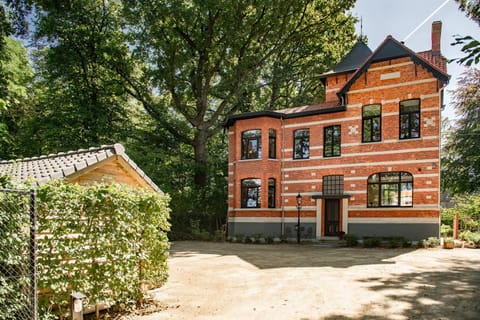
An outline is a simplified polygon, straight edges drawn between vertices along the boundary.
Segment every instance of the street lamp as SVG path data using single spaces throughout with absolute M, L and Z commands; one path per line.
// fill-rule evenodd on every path
M 296 225 L 297 233 L 297 243 L 300 243 L 300 213 L 302 202 L 302 197 L 300 193 L 298 193 L 298 195 L 296 197 L 297 208 L 298 212 L 297 219 L 297 227 Z

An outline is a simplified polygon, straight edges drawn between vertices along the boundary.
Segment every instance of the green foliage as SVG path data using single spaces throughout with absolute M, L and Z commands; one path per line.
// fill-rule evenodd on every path
M 468 230 L 463 232 L 458 236 L 463 240 L 466 241 L 477 248 L 480 248 L 480 232 L 472 232 Z
M 424 248 L 431 248 L 436 247 L 440 245 L 440 239 L 436 237 L 428 237 L 430 238 L 420 240 L 418 244 L 419 247 Z
M 29 313 L 31 278 L 30 243 L 30 196 L 0 192 L 0 319 L 7 319 L 9 320 L 20 319 Z M 5 186 L 4 181 L 0 181 L 0 188 Z
M 23 140 L 22 130 L 24 129 L 26 119 L 29 117 L 29 111 L 31 107 L 31 86 L 33 82 L 33 72 L 28 60 L 26 50 L 20 42 L 11 38 L 5 38 L 3 51 L 0 54 L 0 153 L 0 159 L 15 157 L 19 154 Z
M 452 236 L 453 234 L 453 230 L 452 226 L 443 224 L 441 226 L 441 235 L 444 236 Z
M 469 194 L 464 194 L 455 196 L 455 201 L 456 205 L 452 208 L 442 210 L 442 223 L 453 227 L 453 217 L 457 212 L 459 216 L 459 230 L 468 230 L 473 232 L 480 231 L 480 192 Z
M 169 229 L 168 197 L 120 185 L 98 185 L 87 187 L 54 182 L 40 187 L 38 191 L 38 231 L 40 238 L 38 245 L 38 256 L 39 288 L 48 288 L 48 294 L 43 297 L 42 304 L 43 312 L 53 305 L 63 307 L 68 303 L 69 294 L 72 290 L 84 293 L 91 304 L 102 302 L 128 305 L 142 299 L 145 293 L 141 287 L 160 286 L 167 279 L 166 264 L 168 244 L 167 233 Z
M 455 38 L 455 42 L 450 45 L 462 45 L 461 51 L 466 54 L 464 57 L 458 59 L 454 59 L 450 61 L 457 61 L 457 63 L 467 65 L 465 66 L 470 66 L 473 64 L 478 64 L 480 60 L 480 42 L 470 36 L 460 36 L 458 34 Z M 480 25 L 480 0 L 456 0 L 459 5 L 459 9 L 465 12 L 466 16 L 475 22 Z
M 363 242 L 364 246 L 369 248 L 376 247 L 380 246 L 381 242 L 381 238 L 374 236 L 370 236 L 372 237 L 364 237 Z
M 459 81 L 459 86 L 455 91 L 453 97 L 453 101 L 458 117 L 453 127 L 448 132 L 447 140 L 442 151 L 442 189 L 449 191 L 451 195 L 480 191 L 480 148 L 477 147 L 480 134 L 480 70 L 473 68 L 466 71 L 463 76 Z
M 358 244 L 358 237 L 354 234 L 345 234 L 343 238 L 346 242 L 347 246 L 351 247 L 353 246 L 357 246 Z

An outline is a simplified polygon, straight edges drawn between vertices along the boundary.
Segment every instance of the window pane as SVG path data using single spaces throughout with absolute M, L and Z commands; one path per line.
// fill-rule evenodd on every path
M 242 159 L 257 159 L 261 158 L 261 130 L 249 130 L 242 133 Z
M 410 173 L 406 172 L 402 172 L 400 173 L 401 181 L 404 182 L 409 182 L 413 181 L 413 177 Z
M 378 207 L 379 205 L 379 185 L 377 184 L 370 184 L 368 185 L 367 194 L 367 206 L 370 207 Z
M 253 208 L 260 207 L 261 199 L 260 200 L 261 184 L 261 179 L 244 179 L 241 183 L 241 206 L 244 208 Z
M 418 113 L 413 113 L 415 114 L 411 114 L 411 133 L 410 137 L 413 138 L 418 138 L 420 135 L 420 114 Z
M 372 141 L 380 141 L 381 139 L 381 132 L 380 117 L 376 118 L 373 118 L 372 121 Z
M 407 114 L 405 114 L 400 116 L 400 137 L 401 139 L 408 138 L 410 137 L 409 132 L 409 115 Z
M 296 130 L 294 133 L 294 159 L 308 159 L 309 157 L 309 130 L 307 129 L 304 129 L 300 130 Z
M 363 107 L 363 111 L 362 116 L 365 117 L 370 117 L 379 116 L 381 111 L 381 106 L 379 105 L 369 105 Z
M 381 182 L 398 182 L 400 181 L 400 177 L 399 172 L 383 172 L 385 173 L 381 173 Z
M 370 176 L 368 180 L 368 183 L 372 183 L 379 182 L 379 174 L 374 174 Z
M 339 156 L 340 156 L 341 150 L 341 130 L 339 125 L 334 126 L 326 127 L 325 126 L 324 133 L 324 157 Z
M 413 187 L 412 183 L 402 183 L 401 186 L 400 203 L 401 201 L 400 206 L 412 206 L 413 204 Z
M 381 187 L 381 205 L 384 206 L 398 206 L 398 201 L 399 195 L 398 184 L 382 184 Z
M 363 141 L 366 142 L 370 142 L 371 140 L 372 134 L 372 130 L 371 119 L 367 119 L 363 121 Z
M 269 158 L 274 159 L 276 158 L 276 130 L 272 129 L 270 129 L 269 132 Z
M 276 196 L 275 195 L 276 191 L 275 184 L 275 179 L 269 179 L 268 192 L 268 207 L 271 208 L 275 208 L 276 201 L 275 200 Z

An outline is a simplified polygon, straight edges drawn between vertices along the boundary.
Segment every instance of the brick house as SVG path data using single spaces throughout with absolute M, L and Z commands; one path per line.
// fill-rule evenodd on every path
M 360 40 L 338 65 L 329 72 L 319 77 L 325 88 L 325 103 L 273 111 L 262 111 L 229 116 L 225 124 L 229 133 L 228 236 L 260 234 L 264 236 L 277 236 L 297 237 L 298 210 L 296 197 L 301 194 L 300 235 L 302 239 L 319 239 L 337 236 L 341 232 L 365 236 L 402 236 L 415 241 L 431 236 L 439 236 L 440 212 L 440 131 L 443 90 L 449 79 L 446 69 L 446 61 L 440 52 L 441 22 L 432 23 L 432 50 L 416 53 L 389 35 L 373 52 Z

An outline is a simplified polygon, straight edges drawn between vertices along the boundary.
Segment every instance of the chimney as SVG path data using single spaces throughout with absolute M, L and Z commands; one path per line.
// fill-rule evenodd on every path
M 434 21 L 432 24 L 431 39 L 432 45 L 431 49 L 432 51 L 432 55 L 440 55 L 441 38 L 441 34 L 442 22 L 440 21 Z

